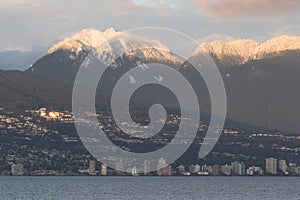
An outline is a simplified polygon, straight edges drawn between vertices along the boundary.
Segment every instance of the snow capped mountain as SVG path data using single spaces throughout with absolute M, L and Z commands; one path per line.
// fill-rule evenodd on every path
M 190 59 L 201 59 L 203 50 L 210 54 L 220 69 L 226 90 L 227 102 L 227 118 L 239 122 L 245 123 L 250 125 L 299 132 L 300 125 L 298 121 L 300 113 L 299 103 L 300 99 L 299 90 L 300 64 L 300 37 L 292 36 L 281 36 L 262 43 L 251 40 L 242 39 L 236 40 L 232 39 L 224 41 L 221 40 L 203 43 L 199 46 Z M 51 47 L 46 55 L 33 64 L 26 72 L 41 77 L 51 80 L 62 80 L 69 85 L 73 84 L 80 66 L 85 63 L 87 54 L 91 53 L 96 56 L 102 61 L 117 61 L 106 69 L 99 82 L 99 88 L 109 96 L 115 85 L 122 75 L 137 65 L 146 72 L 148 68 L 147 63 L 154 61 L 176 67 L 190 82 L 199 98 L 200 106 L 204 113 L 210 113 L 210 100 L 206 85 L 201 77 L 188 62 L 178 63 L 167 47 L 158 41 L 151 40 L 115 30 L 111 28 L 103 32 L 95 29 L 85 29 L 59 42 Z M 167 91 L 155 89 L 138 92 L 136 98 L 141 102 L 164 96 Z M 133 84 L 139 81 L 139 77 L 130 74 L 128 80 Z M 167 105 L 174 106 L 173 97 L 169 96 L 164 101 Z M 163 81 L 164 77 L 158 74 L 154 78 L 158 81 Z M 120 50 L 124 55 L 119 59 L 114 59 Z M 237 69 L 233 66 L 242 66 Z
M 240 39 L 242 40 L 222 41 L 216 41 L 209 43 L 201 43 L 200 47 L 218 59 L 223 65 L 227 66 L 238 65 L 243 63 L 251 58 L 255 50 L 259 45 L 260 44 L 252 40 Z M 199 51 L 199 49 L 195 52 Z
M 249 61 L 273 57 L 280 55 L 286 51 L 291 51 L 300 50 L 300 36 L 289 36 L 285 35 L 283 36 L 277 37 L 269 40 L 263 43 L 259 43 L 253 40 L 240 39 L 236 40 L 224 41 L 215 41 L 207 43 L 202 43 L 199 47 L 193 54 L 191 59 L 196 59 L 198 54 L 203 50 L 211 55 L 215 59 L 217 63 L 222 65 L 226 67 L 233 66 L 237 66 L 245 63 Z
M 138 57 L 143 60 L 152 60 L 161 61 L 166 60 L 175 64 L 177 63 L 176 59 L 172 56 L 169 49 L 164 45 L 158 41 L 145 39 L 134 35 L 129 33 L 119 32 L 112 28 L 110 28 L 102 32 L 95 29 L 85 29 L 75 34 L 70 37 L 65 39 L 54 45 L 48 50 L 48 54 L 51 54 L 59 50 L 67 50 L 71 52 L 71 58 L 75 59 L 78 54 L 83 51 L 88 52 L 93 51 L 94 54 L 99 56 L 99 59 L 106 61 L 110 58 L 114 58 L 113 54 L 121 51 L 126 53 L 129 57 L 133 58 Z
M 48 54 L 50 54 L 60 49 L 68 50 L 77 52 L 82 51 L 83 46 L 89 46 L 95 48 L 99 47 L 109 38 L 105 37 L 104 33 L 95 29 L 85 29 L 77 33 L 70 37 L 65 39 L 54 45 L 48 50 Z
M 98 59 L 106 63 L 110 63 L 115 59 L 119 52 L 123 52 L 129 61 L 139 64 L 149 61 L 163 63 L 168 63 L 174 66 L 179 66 L 180 63 L 177 60 L 172 54 L 167 46 L 163 45 L 161 42 L 140 37 L 129 33 L 117 31 L 112 28 L 102 31 L 93 28 L 89 29 L 84 29 L 61 41 L 51 47 L 48 51 L 47 56 L 53 55 L 58 52 L 63 51 L 65 55 L 61 55 L 60 59 L 56 56 L 53 60 L 61 61 L 66 59 L 70 59 L 74 66 L 78 68 L 87 54 L 89 52 L 98 57 Z M 202 43 L 194 52 L 190 59 L 199 59 L 198 55 L 204 50 L 211 55 L 216 62 L 218 66 L 230 67 L 231 66 L 238 66 L 250 61 L 263 59 L 278 56 L 288 51 L 300 51 L 300 36 L 289 36 L 285 35 L 271 39 L 263 43 L 259 43 L 253 40 L 243 39 L 216 40 L 216 41 Z M 34 71 L 37 65 L 33 65 L 30 70 Z M 116 64 L 111 67 L 118 67 Z
M 26 71 L 40 76 L 53 78 L 73 83 L 80 66 L 86 64 L 87 59 L 85 59 L 89 53 L 104 63 L 112 69 L 116 71 L 114 76 L 131 68 L 138 65 L 143 65 L 143 63 L 155 62 L 175 67 L 179 66 L 179 62 L 177 60 L 172 54 L 167 46 L 158 41 L 140 37 L 130 33 L 117 31 L 112 28 L 102 31 L 94 29 L 85 29 L 59 42 L 51 47 L 45 56 L 41 58 Z
M 278 37 L 268 40 L 260 45 L 255 49 L 254 58 L 257 59 L 262 59 L 266 57 L 273 57 L 280 54 L 282 52 L 287 51 L 300 50 L 300 36 L 292 36 L 285 35 Z

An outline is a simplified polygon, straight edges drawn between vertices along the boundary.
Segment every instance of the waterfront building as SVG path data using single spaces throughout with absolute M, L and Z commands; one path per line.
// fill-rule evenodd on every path
M 271 174 L 276 175 L 277 173 L 277 159 L 276 159 L 272 157 L 268 158 L 266 158 L 266 172 Z
M 14 176 L 23 176 L 24 174 L 24 169 L 22 164 L 18 163 L 19 164 L 12 164 L 11 169 L 11 174 Z
M 89 163 L 89 171 L 88 169 L 89 175 L 96 175 L 96 167 L 95 169 L 96 162 L 94 160 L 90 160 Z
M 106 167 L 103 163 L 101 166 L 101 174 L 102 176 L 106 176 L 107 174 L 107 165 Z
M 288 173 L 288 168 L 287 164 L 285 160 L 282 159 L 278 161 L 278 170 L 280 170 L 283 174 L 287 175 Z

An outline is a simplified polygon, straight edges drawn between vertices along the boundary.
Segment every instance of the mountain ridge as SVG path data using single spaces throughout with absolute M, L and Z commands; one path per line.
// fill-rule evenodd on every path
M 252 40 L 245 39 L 207 43 L 208 47 L 211 47 L 211 53 L 216 52 L 225 56 L 223 60 L 212 54 L 212 56 L 219 68 L 224 81 L 226 91 L 228 98 L 228 119 L 256 126 L 287 131 L 299 132 L 300 126 L 296 119 L 300 119 L 299 105 L 300 97 L 297 92 L 299 88 L 296 80 L 300 80 L 300 61 L 299 57 L 300 53 L 300 47 L 298 42 L 300 37 L 296 36 L 283 36 L 271 39 L 261 44 Z M 106 40 L 102 32 L 98 32 L 92 29 L 90 37 L 84 37 L 88 31 L 79 33 L 74 38 L 63 40 L 65 44 L 61 43 L 59 48 L 55 48 L 39 60 L 30 68 L 26 72 L 42 77 L 62 80 L 72 84 L 79 68 L 87 54 L 91 51 L 103 58 L 109 58 L 109 53 L 102 54 L 101 48 L 96 49 L 103 44 Z M 116 61 L 114 67 L 109 67 L 105 75 L 101 81 L 100 85 L 110 87 L 103 89 L 111 90 L 120 76 L 132 68 L 141 63 L 158 62 L 165 61 L 170 63 L 180 71 L 191 83 L 197 91 L 197 95 L 199 99 L 201 110 L 209 114 L 210 102 L 209 95 L 207 95 L 205 83 L 199 81 L 201 78 L 190 65 L 184 66 L 165 58 L 165 54 L 172 56 L 171 52 L 167 51 L 162 54 L 158 51 L 151 51 L 156 54 L 148 54 L 153 57 L 147 57 L 141 52 L 137 52 L 125 51 L 126 55 Z M 165 95 L 164 91 L 153 90 L 141 95 L 147 94 L 152 97 Z M 94 39 L 92 32 L 96 35 L 100 34 L 102 38 L 99 42 L 92 47 L 88 44 Z M 125 47 L 129 43 L 117 39 L 117 42 L 107 47 Z M 107 33 L 108 37 L 116 34 L 116 30 L 110 29 Z M 141 39 L 132 45 L 138 45 L 146 40 Z M 75 46 L 66 46 L 70 40 L 74 42 Z M 197 52 L 189 59 L 197 59 Z M 152 45 L 151 43 L 144 43 L 145 47 Z M 82 48 L 76 53 L 78 47 Z M 81 42 L 76 41 L 81 37 Z M 279 43 L 278 48 L 275 43 Z M 217 48 L 211 45 L 217 45 Z
M 300 53 L 300 36 L 281 35 L 277 37 L 271 38 L 261 43 L 251 39 L 236 39 L 216 40 L 209 42 L 202 42 L 195 50 L 192 54 L 189 60 L 195 59 L 203 50 L 213 58 L 217 65 L 225 67 L 239 66 L 246 63 L 254 60 L 258 60 L 270 58 L 282 55 L 282 53 L 289 51 L 295 51 Z M 143 42 L 148 46 L 166 50 L 166 53 L 161 55 L 157 53 L 149 52 L 145 51 L 139 54 L 147 60 L 153 57 L 157 60 L 165 58 L 167 60 L 171 61 L 174 65 L 179 65 L 179 61 L 171 55 L 171 53 L 168 47 L 160 42 L 155 40 L 147 41 L 147 40 L 125 32 L 118 31 L 113 28 L 109 28 L 103 31 L 93 28 L 87 28 L 89 29 L 84 29 L 66 38 L 51 46 L 45 56 L 50 55 L 60 50 L 66 51 L 70 51 L 69 57 L 75 59 L 79 53 L 93 51 L 98 54 L 109 54 L 105 57 L 111 57 L 108 55 L 113 52 L 115 47 L 111 46 L 107 41 L 119 35 L 128 35 L 133 38 L 132 40 L 140 41 L 136 45 L 128 44 L 122 38 L 118 40 L 121 46 L 128 55 L 129 53 L 133 57 L 131 50 L 140 48 L 139 46 L 143 47 Z
M 192 58 L 197 57 L 199 53 L 203 50 L 214 58 L 215 61 L 225 67 L 238 66 L 250 61 L 264 59 L 277 56 L 280 56 L 282 52 L 289 51 L 300 51 L 300 36 L 293 36 L 283 35 L 278 37 L 272 38 L 262 43 L 257 42 L 253 40 L 248 39 L 224 40 L 218 40 L 210 42 L 205 42 L 200 44 L 198 48 L 193 52 Z
M 176 63 L 176 59 L 172 56 L 168 47 L 159 41 L 155 40 L 151 40 L 147 38 L 143 38 L 130 33 L 125 32 L 117 31 L 113 28 L 109 28 L 102 32 L 96 29 L 91 28 L 89 29 L 84 29 L 74 34 L 70 37 L 68 37 L 49 48 L 47 54 L 51 54 L 59 50 L 67 50 L 73 52 L 77 54 L 81 51 L 85 50 L 86 51 L 97 51 L 93 53 L 102 54 L 106 54 L 113 53 L 119 48 L 123 50 L 126 54 L 133 54 L 133 51 L 140 51 L 134 53 L 140 53 L 139 56 L 142 56 L 147 59 L 151 59 L 151 56 L 157 59 L 162 59 L 161 55 L 157 55 L 155 51 L 150 50 L 157 48 L 166 52 L 161 52 L 165 58 L 169 60 L 174 63 Z M 120 38 L 115 38 L 118 36 Z

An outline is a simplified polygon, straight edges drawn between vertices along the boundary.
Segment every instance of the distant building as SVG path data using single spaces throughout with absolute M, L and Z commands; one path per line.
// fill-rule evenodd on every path
M 226 164 L 227 165 L 222 165 L 220 170 L 222 175 L 225 175 L 230 176 L 231 174 L 231 166 L 230 166 Z
M 276 175 L 277 173 L 277 159 L 276 159 L 272 157 L 268 158 L 266 158 L 266 172 L 271 174 Z
M 250 176 L 255 175 L 263 175 L 264 173 L 263 169 L 261 167 L 253 166 L 251 167 L 250 167 L 246 170 L 246 174 Z
M 185 172 L 185 166 L 183 165 L 179 165 L 178 168 L 178 173 L 180 174 L 184 174 Z
M 101 166 L 101 174 L 102 176 L 106 176 L 107 174 L 107 166 L 103 164 Z
M 212 174 L 213 176 L 217 176 L 220 175 L 219 170 L 220 172 L 219 165 L 215 165 L 213 166 L 212 167 Z
M 201 174 L 205 175 L 212 174 L 212 167 L 210 165 L 206 165 L 206 164 L 202 166 L 201 167 L 200 173 L 201 172 L 200 174 L 203 175 Z
M 246 172 L 245 168 L 245 164 L 243 162 L 241 163 L 237 161 L 235 161 L 231 163 L 232 173 L 234 175 L 245 175 L 245 170 Z
M 158 171 L 163 168 L 167 166 L 166 161 L 167 160 L 163 158 L 159 158 L 161 159 L 158 159 L 157 171 Z
M 200 167 L 197 163 L 195 166 L 194 164 L 194 170 L 191 172 L 196 173 L 200 172 Z
M 190 165 L 189 167 L 189 171 L 194 174 L 198 174 L 196 173 L 200 172 L 200 167 L 197 163 L 196 165 Z
M 171 166 L 168 166 L 166 160 L 167 159 L 161 158 L 158 160 L 157 171 L 157 175 L 162 176 L 168 176 L 172 175 L 172 170 Z
M 24 169 L 22 164 L 12 164 L 11 169 L 11 174 L 14 176 L 23 176 L 24 174 Z
M 171 166 L 165 166 L 164 168 L 160 168 L 157 172 L 157 175 L 162 176 L 171 176 L 172 174 L 172 170 Z
M 158 159 L 158 168 L 162 168 L 166 166 L 167 164 L 166 163 L 166 159 L 165 159 L 161 157 L 162 158 Z
M 137 170 L 136 166 L 135 168 L 134 166 L 131 170 L 131 175 L 133 176 L 137 176 L 138 175 Z
M 244 162 L 241 162 L 240 167 L 239 165 L 240 169 L 240 174 L 238 175 L 245 175 L 246 173 L 246 167 Z
M 46 116 L 46 108 L 41 108 L 37 111 L 39 111 L 39 115 L 42 117 Z
M 89 171 L 88 169 L 89 175 L 96 175 L 96 171 L 95 168 L 96 162 L 94 160 L 90 160 L 89 163 Z
M 144 175 L 148 175 L 150 172 L 150 163 L 151 165 L 150 161 L 146 160 L 144 162 Z
M 297 164 L 295 163 L 289 163 L 288 171 L 292 174 L 296 174 L 297 166 Z
M 239 171 L 239 164 L 241 164 L 237 161 L 235 161 L 231 163 L 232 174 L 234 175 L 238 175 Z
M 287 164 L 285 160 L 282 159 L 278 161 L 278 168 L 283 174 L 287 175 L 288 173 L 288 168 Z
M 300 175 L 300 166 L 297 166 L 296 170 L 296 174 L 299 175 Z

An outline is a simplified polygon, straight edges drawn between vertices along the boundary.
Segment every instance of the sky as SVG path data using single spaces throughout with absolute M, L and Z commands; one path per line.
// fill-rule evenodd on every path
M 11 66 L 3 66 L 3 62 L 0 59 L 0 68 L 15 68 L 22 69 L 26 68 L 28 64 L 43 55 L 49 47 L 66 37 L 85 28 L 95 28 L 102 30 L 112 27 L 118 30 L 126 30 L 134 28 L 151 26 L 168 28 L 177 30 L 189 35 L 199 41 L 203 41 L 203 38 L 220 39 L 228 37 L 253 39 L 262 42 L 273 37 L 286 34 L 289 35 L 300 35 L 300 1 L 296 0 L 265 0 L 263 1 L 253 0 L 146 0 L 56 0 L 0 0 L 0 22 L 1 26 L 0 33 L 0 58 L 2 53 L 7 51 L 28 54 L 32 57 L 26 60 L 23 66 L 19 65 L 22 59 L 13 59 L 9 62 Z

